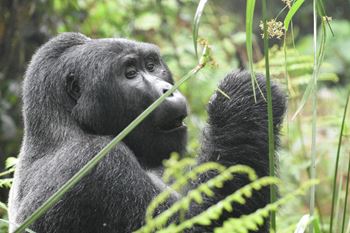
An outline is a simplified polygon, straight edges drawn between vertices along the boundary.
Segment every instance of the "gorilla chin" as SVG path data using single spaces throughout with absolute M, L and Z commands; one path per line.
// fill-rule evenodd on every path
M 173 152 L 175 152 L 182 156 L 186 153 L 187 135 L 187 127 L 181 119 L 181 123 L 175 121 L 169 122 L 165 122 L 166 126 L 164 128 L 158 127 L 154 127 L 150 129 L 143 129 L 143 123 L 133 131 L 126 137 L 125 142 L 129 147 L 136 155 L 142 167 L 147 168 L 159 168 L 162 164 L 163 160 L 169 158 L 169 155 Z M 143 136 L 147 130 L 147 134 L 153 136 L 147 137 L 143 137 Z

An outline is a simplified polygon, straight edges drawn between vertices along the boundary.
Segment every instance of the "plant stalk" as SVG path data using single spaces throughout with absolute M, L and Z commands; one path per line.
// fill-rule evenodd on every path
M 274 177 L 275 175 L 275 144 L 274 140 L 273 121 L 272 103 L 271 84 L 270 78 L 269 61 L 269 42 L 267 30 L 267 15 L 266 0 L 262 0 L 262 10 L 264 29 L 264 45 L 265 67 L 266 85 L 267 101 L 268 123 L 268 138 L 269 160 L 269 176 Z M 276 214 L 274 210 L 270 212 L 270 217 L 271 229 L 276 233 Z M 274 203 L 277 198 L 275 185 L 270 185 L 270 203 Z
M 313 50 L 314 55 L 313 80 L 313 85 L 314 87 L 312 91 L 313 91 L 312 100 L 312 134 L 311 157 L 311 164 L 310 171 L 311 179 L 316 179 L 316 143 L 317 115 L 317 73 L 318 75 L 317 69 L 318 65 L 317 60 L 317 18 L 316 1 L 318 0 L 313 0 L 313 42 L 314 52 Z M 310 217 L 314 217 L 315 201 L 316 185 L 312 185 L 310 189 Z M 313 233 L 313 226 L 311 223 L 309 230 L 310 233 Z

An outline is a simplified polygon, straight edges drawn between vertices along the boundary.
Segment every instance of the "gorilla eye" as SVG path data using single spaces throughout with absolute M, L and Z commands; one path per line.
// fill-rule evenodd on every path
M 131 66 L 129 66 L 126 70 L 125 74 L 126 78 L 131 79 L 135 78 L 136 77 L 138 73 L 135 67 Z
M 148 62 L 146 65 L 146 69 L 151 72 L 155 71 L 154 70 L 155 64 L 152 62 Z

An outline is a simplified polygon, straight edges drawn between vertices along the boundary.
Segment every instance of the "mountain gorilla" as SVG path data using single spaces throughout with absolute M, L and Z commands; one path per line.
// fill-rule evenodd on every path
M 91 39 L 79 33 L 64 33 L 52 39 L 40 48 L 33 57 L 26 73 L 23 88 L 24 137 L 9 202 L 10 233 L 90 160 L 135 118 L 153 102 L 173 85 L 173 79 L 171 73 L 159 54 L 159 50 L 155 45 L 122 39 Z M 146 209 L 154 197 L 167 187 L 152 170 L 161 166 L 161 161 L 174 151 L 183 154 L 186 146 L 186 126 L 182 123 L 187 114 L 187 102 L 180 92 L 176 91 L 170 96 L 114 149 L 85 177 L 44 215 L 29 227 L 37 233 L 120 233 L 131 232 L 143 225 Z M 226 165 L 244 164 L 253 167 L 259 176 L 268 176 L 267 104 L 257 90 L 257 102 L 254 101 L 249 74 L 245 72 L 230 73 L 219 86 L 230 98 L 217 93 L 213 95 L 208 107 L 209 120 L 204 132 L 202 147 L 198 163 L 213 161 Z M 204 203 L 191 205 L 187 218 L 197 214 L 249 182 L 245 175 L 236 175 L 234 179 L 225 183 L 222 189 L 215 190 L 215 197 L 204 197 Z M 269 191 L 266 187 L 252 196 L 245 205 L 234 205 L 234 212 L 225 214 L 228 218 L 251 213 L 269 202 Z M 275 135 L 278 135 L 279 128 L 285 109 L 285 97 L 274 84 L 272 90 Z M 174 193 L 168 201 L 156 210 L 157 215 L 181 197 L 185 193 Z M 213 172 L 208 172 L 193 183 L 193 187 L 214 177 Z M 190 232 L 211 232 L 210 227 L 193 226 Z M 262 90 L 266 89 L 264 77 L 258 76 L 257 80 Z M 267 223 L 257 232 L 268 232 Z

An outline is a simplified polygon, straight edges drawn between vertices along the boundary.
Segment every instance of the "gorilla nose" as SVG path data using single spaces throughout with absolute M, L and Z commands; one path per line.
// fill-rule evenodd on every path
M 172 94 L 168 96 L 164 102 L 164 103 L 170 111 L 175 113 L 175 115 L 183 115 L 185 118 L 187 115 L 187 102 L 184 96 L 177 90 L 175 90 Z M 170 88 L 168 89 L 164 89 L 163 92 L 164 93 L 170 89 Z M 172 110 L 169 109 L 174 109 Z
M 156 123 L 161 130 L 166 131 L 170 131 L 183 126 L 183 122 L 184 118 L 188 116 L 188 111 L 187 102 L 184 96 L 177 90 L 169 96 L 163 102 L 156 111 Z M 163 94 L 173 86 L 170 83 L 168 86 L 163 88 L 162 91 Z
M 163 94 L 164 94 L 169 90 L 171 89 L 169 88 L 163 88 L 162 93 Z M 175 94 L 172 93 L 167 97 L 171 97 Z

